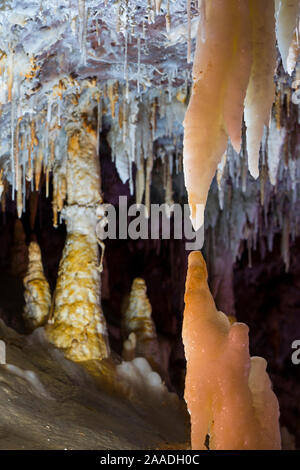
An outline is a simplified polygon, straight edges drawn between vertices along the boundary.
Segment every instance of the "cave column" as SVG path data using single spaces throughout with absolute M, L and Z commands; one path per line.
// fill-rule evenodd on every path
M 79 118 L 70 122 L 66 128 L 68 139 L 68 149 L 66 163 L 66 177 L 67 201 L 62 211 L 62 216 L 66 222 L 67 236 L 59 268 L 57 283 L 53 302 L 51 318 L 47 326 L 47 333 L 50 340 L 58 347 L 63 349 L 66 357 L 75 361 L 81 361 L 105 358 L 109 356 L 109 347 L 106 324 L 101 307 L 101 283 L 99 263 L 99 247 L 96 235 L 97 213 L 102 203 L 100 188 L 100 168 L 97 149 L 97 133 L 93 118 L 82 114 Z

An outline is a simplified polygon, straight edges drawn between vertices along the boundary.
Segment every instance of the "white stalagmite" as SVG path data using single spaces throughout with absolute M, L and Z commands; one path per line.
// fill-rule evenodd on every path
M 288 59 L 293 42 L 294 35 L 298 24 L 299 18 L 299 13 L 300 5 L 299 0 L 275 0 L 276 14 L 276 33 L 278 46 L 282 59 L 283 66 L 286 72 L 290 74 L 293 72 L 292 67 L 289 66 L 290 64 Z
M 161 359 L 157 336 L 155 325 L 152 318 L 152 308 L 146 292 L 146 282 L 141 278 L 137 278 L 133 281 L 129 299 L 129 303 L 122 320 L 122 332 L 124 337 L 128 342 L 124 346 L 125 351 L 128 355 L 129 349 L 135 348 L 135 357 L 145 357 L 150 364 L 157 370 L 160 370 L 161 364 Z M 134 332 L 135 338 L 130 336 Z
M 264 126 L 269 124 L 270 113 L 275 96 L 274 74 L 276 66 L 276 50 L 274 4 L 274 0 L 250 0 L 251 17 L 252 27 L 252 37 L 253 59 L 251 74 L 245 102 L 245 116 L 248 157 L 249 169 L 251 175 L 256 179 L 259 175 L 259 159 L 260 145 L 264 130 Z

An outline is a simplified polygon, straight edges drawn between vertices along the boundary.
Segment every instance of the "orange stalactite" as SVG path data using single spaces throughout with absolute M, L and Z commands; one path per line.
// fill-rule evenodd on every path
M 193 85 L 191 98 L 184 121 L 184 171 L 193 225 L 196 230 L 203 225 L 205 206 L 209 189 L 217 168 L 226 149 L 229 137 L 236 152 L 240 151 L 243 110 L 245 116 L 249 170 L 253 177 L 257 177 L 259 173 L 259 155 L 261 140 L 263 136 L 264 126 L 268 124 L 274 96 L 274 74 L 276 63 L 274 0 L 249 0 L 249 2 L 215 0 L 215 2 L 205 1 L 205 25 L 202 20 L 198 25 L 197 41 L 193 69 Z M 205 41 L 203 37 L 203 27 L 205 27 Z
M 204 210 L 210 185 L 220 161 L 226 149 L 228 136 L 230 136 L 234 146 L 238 149 L 240 145 L 241 135 L 241 124 L 243 108 L 252 60 L 250 38 L 246 33 L 250 29 L 248 4 L 235 0 L 231 0 L 225 3 L 221 0 L 217 0 L 213 2 L 206 2 L 205 39 L 203 43 L 201 23 L 198 28 L 196 49 L 193 68 L 193 87 L 190 101 L 184 122 L 184 165 L 185 183 L 187 188 L 192 220 L 195 230 L 203 226 L 204 216 Z

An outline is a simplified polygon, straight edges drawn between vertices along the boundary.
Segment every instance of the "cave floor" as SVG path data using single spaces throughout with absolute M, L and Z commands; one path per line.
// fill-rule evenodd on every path
M 6 365 L 0 365 L 0 450 L 27 449 L 66 449 L 127 450 L 142 449 L 185 448 L 189 433 L 186 414 L 183 408 L 175 413 L 166 403 L 162 403 L 162 408 L 155 409 L 149 404 L 127 398 L 124 394 L 109 391 L 108 387 L 101 386 L 101 381 L 96 381 L 81 365 L 73 363 L 65 359 L 61 352 L 54 348 L 46 341 L 43 329 L 39 329 L 29 336 L 20 335 L 8 327 L 0 319 L 0 338 L 6 342 Z

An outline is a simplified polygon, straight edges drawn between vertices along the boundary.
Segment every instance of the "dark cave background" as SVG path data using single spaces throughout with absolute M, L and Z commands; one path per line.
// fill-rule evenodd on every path
M 296 437 L 297 449 L 300 445 L 300 365 L 293 365 L 291 358 L 293 341 L 300 338 L 300 236 L 291 245 L 290 270 L 286 273 L 280 253 L 280 237 L 276 235 L 272 254 L 268 252 L 262 260 L 258 250 L 252 253 L 252 268 L 248 267 L 248 252 L 246 244 L 241 247 L 242 256 L 234 266 L 234 297 L 237 320 L 247 323 L 250 329 L 250 345 L 251 355 L 258 355 L 267 359 L 269 372 L 280 404 L 281 414 L 281 425 Z M 102 288 L 102 303 L 109 330 L 112 349 L 121 355 L 122 343 L 120 328 L 122 305 L 129 293 L 133 279 L 138 276 L 145 279 L 161 346 L 169 345 L 169 387 L 183 396 L 185 365 L 184 353 L 181 337 L 181 327 L 184 304 L 184 288 L 188 254 L 185 249 L 184 240 L 166 240 L 107 240 Z M 52 225 L 52 211 L 51 198 L 45 199 L 45 186 L 42 179 L 39 192 L 28 194 L 26 212 L 22 217 L 25 239 L 17 219 L 15 203 L 7 198 L 6 212 L 0 214 L 0 317 L 11 327 L 22 333 L 26 333 L 22 317 L 22 312 L 24 304 L 22 278 L 26 271 L 27 263 L 26 245 L 32 240 L 37 240 L 41 248 L 45 273 L 52 290 L 54 290 L 59 263 L 65 240 L 66 231 L 63 223 L 56 230 Z M 129 196 L 129 184 L 122 184 L 111 158 L 104 129 L 101 139 L 101 157 L 103 201 L 117 204 L 119 195 Z M 152 202 L 163 202 L 163 186 L 161 182 L 161 161 L 155 160 L 151 193 Z M 174 179 L 173 188 L 178 200 L 186 203 L 182 176 Z M 216 305 L 221 311 L 223 305 Z

